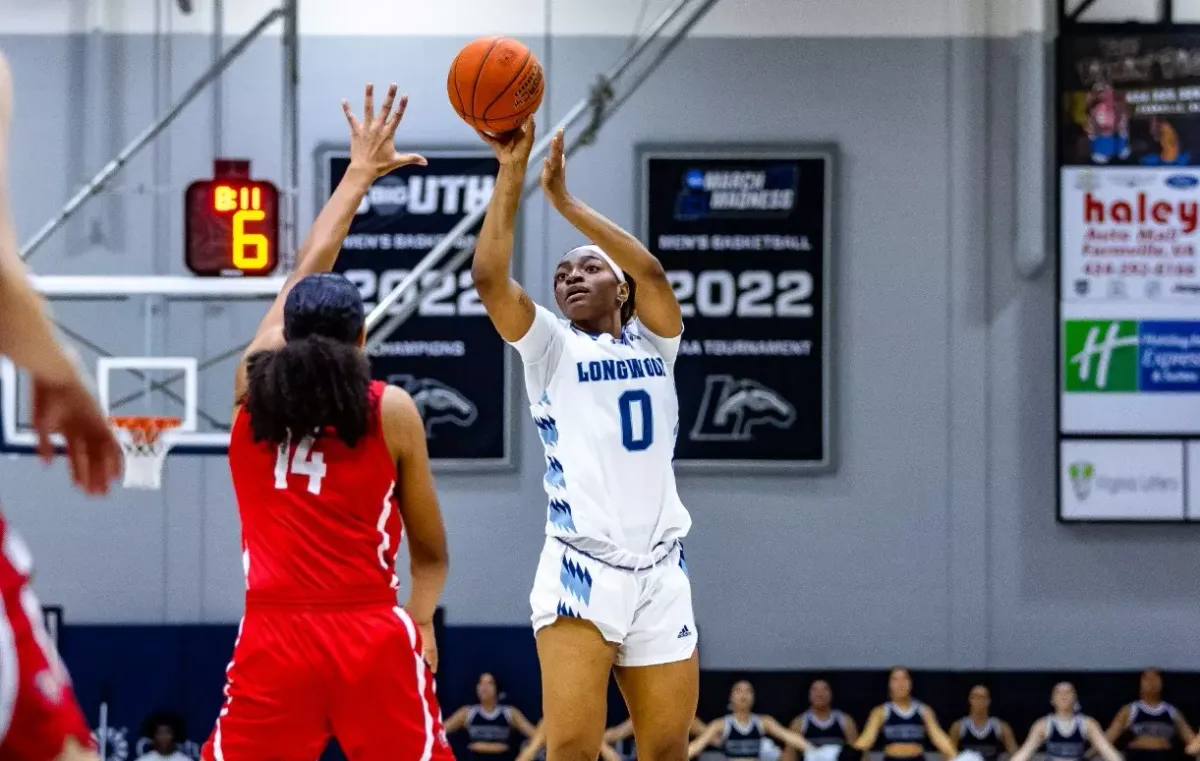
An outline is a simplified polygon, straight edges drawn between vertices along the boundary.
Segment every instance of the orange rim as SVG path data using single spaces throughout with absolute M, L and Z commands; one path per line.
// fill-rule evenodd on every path
M 182 422 L 180 418 L 165 416 L 113 416 L 109 418 L 111 425 L 134 432 L 149 443 L 155 442 L 160 434 L 164 431 L 179 427 Z

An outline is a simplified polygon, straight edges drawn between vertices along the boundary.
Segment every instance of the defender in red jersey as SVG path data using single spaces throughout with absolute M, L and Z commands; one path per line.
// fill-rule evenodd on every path
M 447 571 L 445 536 L 428 461 L 424 425 L 411 398 L 401 389 L 371 380 L 364 344 L 364 305 L 356 286 L 330 271 L 352 218 L 373 180 L 397 167 L 425 161 L 420 156 L 396 154 L 392 140 L 407 103 L 403 97 L 393 113 L 394 84 L 377 116 L 368 84 L 362 123 L 343 104 L 351 127 L 351 161 L 347 174 L 312 226 L 297 267 L 263 321 L 237 373 L 229 458 L 242 526 L 243 564 L 247 580 L 246 609 L 228 672 L 225 700 L 202 757 L 211 761 L 315 760 L 333 736 L 351 761 L 451 761 L 435 692 L 436 651 L 431 620 Z M 404 527 L 408 529 L 412 587 L 406 606 L 398 606 L 394 566 Z
M 5 58 L 0 54 L 0 353 L 31 375 L 33 384 L 33 424 L 39 435 L 39 452 L 47 462 L 55 455 L 51 434 L 62 435 L 73 481 L 88 494 L 106 494 L 111 481 L 120 475 L 121 453 L 105 419 L 76 368 L 69 351 L 55 337 L 42 299 L 31 285 L 19 255 L 8 203 L 7 162 L 13 86 Z M 89 729 L 72 692 L 69 678 L 42 623 L 41 607 L 29 585 L 33 558 L 17 535 L 0 516 L 0 761 L 87 761 L 95 759 Z

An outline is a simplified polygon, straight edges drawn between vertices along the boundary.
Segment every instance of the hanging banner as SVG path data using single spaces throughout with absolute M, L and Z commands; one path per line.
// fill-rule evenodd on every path
M 491 324 L 471 280 L 469 257 L 454 273 L 443 272 L 440 265 L 389 308 L 387 315 L 408 314 L 408 318 L 371 350 L 372 376 L 405 389 L 412 396 L 425 422 L 431 460 L 443 469 L 486 470 L 511 467 L 511 354 Z M 416 265 L 466 215 L 487 205 L 498 166 L 492 153 L 478 150 L 417 151 L 428 159 L 428 166 L 405 166 L 375 181 L 351 224 L 335 269 L 357 285 L 369 310 L 405 278 Z M 343 148 L 318 150 L 318 167 L 323 178 L 318 207 L 328 198 L 349 167 L 349 153 Z M 457 241 L 455 250 L 475 247 L 477 227 Z
M 1190 483 L 1190 456 L 1200 435 L 1200 141 L 1200 35 L 1181 30 L 1164 33 L 1115 28 L 1092 30 L 1074 27 L 1058 41 L 1059 339 L 1058 377 L 1059 381 L 1059 519 L 1067 521 L 1178 521 L 1194 519 L 1187 497 L 1200 487 Z
M 641 238 L 664 265 L 683 310 L 684 334 L 675 374 L 681 410 L 675 460 L 684 467 L 780 470 L 827 470 L 833 466 L 831 447 L 830 280 L 832 182 L 835 158 L 833 148 L 800 146 L 780 148 L 745 146 L 639 147 Z

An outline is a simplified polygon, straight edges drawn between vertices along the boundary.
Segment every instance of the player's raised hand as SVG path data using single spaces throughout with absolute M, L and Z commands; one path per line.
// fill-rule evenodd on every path
M 107 494 L 110 482 L 121 474 L 122 458 L 120 447 L 93 397 L 78 377 L 65 382 L 33 378 L 33 425 L 38 435 L 38 451 L 44 461 L 51 461 L 55 452 L 50 436 L 58 433 L 65 439 L 67 456 L 72 479 L 79 488 L 90 494 Z
M 541 183 L 545 194 L 552 203 L 558 204 L 568 199 L 569 195 L 566 185 L 566 161 L 564 143 L 564 130 L 560 128 L 552 138 L 548 155 L 544 158 L 541 176 Z
M 396 103 L 397 87 L 394 83 L 390 85 L 384 101 L 378 113 L 375 109 L 373 84 L 368 83 L 365 88 L 362 119 L 357 118 L 346 100 L 342 101 L 343 110 L 349 124 L 351 134 L 350 165 L 370 172 L 375 176 L 381 176 L 395 169 L 409 165 L 427 166 L 427 160 L 418 154 L 397 152 L 395 146 L 395 133 L 407 108 L 408 96 L 403 94 Z
M 493 150 L 501 165 L 525 167 L 529 159 L 534 141 L 536 127 L 533 117 L 529 116 L 516 130 L 500 135 L 493 135 L 477 129 L 479 135 Z

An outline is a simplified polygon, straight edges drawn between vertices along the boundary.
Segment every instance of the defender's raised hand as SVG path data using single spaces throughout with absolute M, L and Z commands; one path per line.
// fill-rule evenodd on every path
M 342 101 L 343 110 L 349 124 L 351 134 L 350 165 L 370 172 L 375 176 L 381 176 L 395 169 L 409 165 L 427 166 L 427 160 L 418 154 L 397 152 L 395 146 L 395 133 L 404 115 L 408 101 L 408 95 L 402 95 L 396 104 L 397 87 L 394 83 L 390 85 L 379 113 L 375 112 L 373 84 L 368 83 L 365 88 L 362 120 L 355 116 L 347 101 Z
M 558 205 L 569 199 L 569 194 L 566 184 L 566 162 L 564 142 L 564 131 L 560 128 L 552 138 L 548 155 L 544 158 L 541 176 L 541 182 L 545 195 L 553 204 Z

